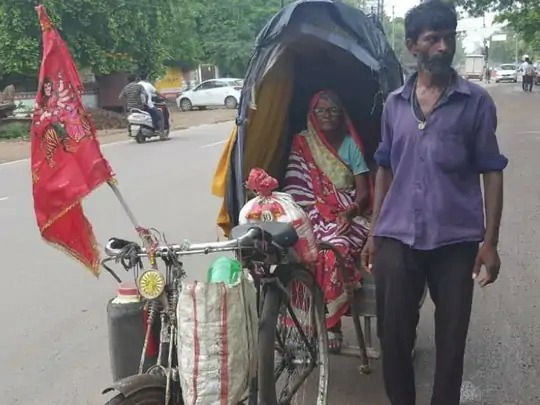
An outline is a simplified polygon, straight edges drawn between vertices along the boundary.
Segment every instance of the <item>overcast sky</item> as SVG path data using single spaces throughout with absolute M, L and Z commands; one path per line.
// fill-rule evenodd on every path
M 458 30 L 467 30 L 467 37 L 464 44 L 468 52 L 473 52 L 476 42 L 482 43 L 484 36 L 489 36 L 501 26 L 491 27 L 493 20 L 495 14 L 486 14 L 486 27 L 490 27 L 490 28 L 483 29 L 483 18 L 468 18 L 460 20 L 458 27 Z M 385 13 L 391 17 L 393 5 L 395 8 L 395 17 L 404 17 L 405 13 L 411 8 L 420 3 L 420 0 L 385 0 Z

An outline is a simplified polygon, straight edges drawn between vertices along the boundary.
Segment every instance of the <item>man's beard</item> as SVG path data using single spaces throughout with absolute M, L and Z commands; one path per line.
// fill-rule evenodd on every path
M 426 54 L 418 54 L 418 62 L 421 67 L 435 76 L 444 76 L 448 75 L 451 71 L 453 59 L 453 55 L 449 53 L 434 56 L 430 56 Z

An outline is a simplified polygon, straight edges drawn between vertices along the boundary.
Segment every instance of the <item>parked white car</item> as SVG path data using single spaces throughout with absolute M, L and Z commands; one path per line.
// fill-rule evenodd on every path
M 179 108 L 184 111 L 191 111 L 194 107 L 201 108 L 220 106 L 224 106 L 229 109 L 235 109 L 239 104 L 243 83 L 243 79 L 227 78 L 221 78 L 219 79 L 214 79 L 203 82 L 193 89 L 182 92 L 177 97 L 176 101 Z
M 496 69 L 495 80 L 497 83 L 503 81 L 510 81 L 516 83 L 518 80 L 518 75 L 517 68 L 515 64 L 503 64 L 498 68 Z

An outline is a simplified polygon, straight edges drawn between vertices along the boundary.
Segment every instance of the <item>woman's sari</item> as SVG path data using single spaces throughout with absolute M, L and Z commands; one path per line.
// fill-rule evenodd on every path
M 307 213 L 312 223 L 316 239 L 332 244 L 342 255 L 345 261 L 345 269 L 354 287 L 359 287 L 361 278 L 355 264 L 360 260 L 360 254 L 369 233 L 369 221 L 363 217 L 355 217 L 348 231 L 344 234 L 338 235 L 338 216 L 355 202 L 355 179 L 351 170 L 339 156 L 337 151 L 328 143 L 319 127 L 314 109 L 323 93 L 319 93 L 312 100 L 308 117 L 308 129 L 294 137 L 293 143 L 286 174 L 284 191 L 292 195 L 295 200 Z M 328 312 L 327 317 L 327 328 L 333 328 L 346 313 L 349 307 L 343 278 L 336 264 L 336 259 L 333 251 L 321 251 L 318 258 L 316 274 L 316 278 L 324 293 Z M 363 147 L 361 141 L 345 111 L 342 112 L 347 129 L 363 153 Z

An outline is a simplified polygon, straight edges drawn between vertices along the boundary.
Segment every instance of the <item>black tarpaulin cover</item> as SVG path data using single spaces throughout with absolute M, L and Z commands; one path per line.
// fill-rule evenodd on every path
M 389 93 L 403 84 L 402 69 L 378 21 L 359 10 L 341 2 L 328 0 L 300 0 L 284 8 L 269 20 L 256 39 L 255 49 L 247 71 L 236 124 L 220 161 L 214 178 L 213 194 L 225 198 L 217 222 L 228 235 L 230 227 L 237 224 L 239 212 L 246 200 L 244 182 L 250 170 L 255 167 L 261 167 L 277 178 L 282 179 L 292 136 L 304 128 L 308 102 L 312 94 L 324 88 L 332 88 L 339 94 L 367 146 L 368 155 L 373 153 L 380 138 L 380 116 L 382 104 Z M 366 157 L 373 164 L 371 156 Z

